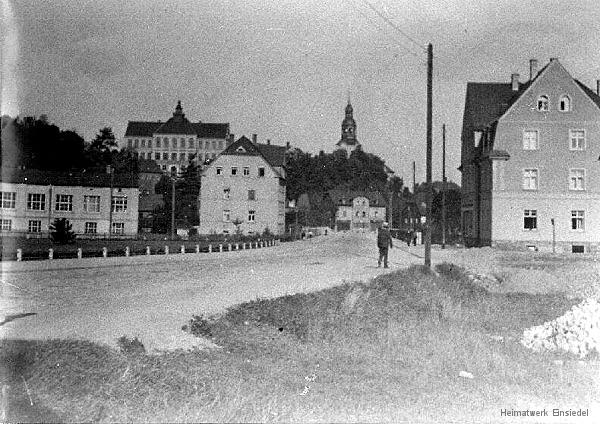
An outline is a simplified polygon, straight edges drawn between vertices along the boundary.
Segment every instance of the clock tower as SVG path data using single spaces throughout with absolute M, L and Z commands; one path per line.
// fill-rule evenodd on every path
M 360 145 L 356 137 L 356 123 L 353 117 L 353 108 L 349 100 L 345 110 L 345 117 L 342 122 L 341 129 L 341 138 L 336 144 L 337 148 L 346 150 L 348 154 L 353 151 L 356 147 Z

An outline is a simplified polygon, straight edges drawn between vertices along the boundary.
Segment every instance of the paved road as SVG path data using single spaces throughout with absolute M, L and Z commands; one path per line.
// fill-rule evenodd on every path
M 231 305 L 260 297 L 274 297 L 290 293 L 313 291 L 348 281 L 366 280 L 381 273 L 423 261 L 418 256 L 400 249 L 390 250 L 391 270 L 376 267 L 377 255 L 374 236 L 370 234 L 336 234 L 261 249 L 207 254 L 181 254 L 165 256 L 141 256 L 125 258 L 99 258 L 11 263 L 2 263 L 2 315 L 36 313 L 0 325 L 0 337 L 21 338 L 83 338 L 114 345 L 117 338 L 123 335 L 139 337 L 148 350 L 160 350 L 206 343 L 184 334 L 180 329 L 192 315 L 218 312 Z

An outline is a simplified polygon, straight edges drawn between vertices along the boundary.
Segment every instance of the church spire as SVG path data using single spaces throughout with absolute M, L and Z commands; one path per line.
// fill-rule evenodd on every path
M 177 122 L 182 121 L 185 116 L 182 111 L 181 100 L 178 100 L 177 105 L 173 114 L 173 116 Z

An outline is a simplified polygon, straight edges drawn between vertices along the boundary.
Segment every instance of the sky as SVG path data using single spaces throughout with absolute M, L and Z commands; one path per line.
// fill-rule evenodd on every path
M 163 0 L 159 1 L 85 0 L 2 0 L 2 114 L 33 116 L 44 114 L 62 129 L 74 129 L 89 142 L 102 127 L 112 127 L 117 138 L 122 138 L 129 120 L 167 121 L 180 99 L 187 118 L 195 122 L 227 122 L 235 136 L 258 134 L 258 141 L 282 145 L 288 143 L 310 153 L 332 152 L 341 134 L 341 124 L 348 98 L 353 105 L 358 138 L 365 151 L 379 155 L 408 185 L 412 185 L 412 162 L 416 161 L 417 183 L 425 178 L 427 74 L 426 44 L 433 44 L 433 178 L 441 180 L 442 124 L 446 124 L 447 178 L 460 183 L 460 135 L 467 81 L 509 82 L 511 73 L 519 73 L 522 83 L 529 79 L 529 58 L 538 59 L 539 69 L 555 56 L 575 78 L 594 89 L 600 76 L 600 8 L 595 0 L 517 0 L 412 0 Z

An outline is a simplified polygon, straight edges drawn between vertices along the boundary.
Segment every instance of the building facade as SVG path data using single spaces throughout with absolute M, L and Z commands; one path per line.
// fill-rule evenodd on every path
M 356 192 L 340 190 L 329 190 L 329 196 L 336 207 L 335 220 L 335 227 L 337 231 L 357 230 L 374 231 L 386 220 L 386 209 L 387 205 L 382 194 L 378 192 Z
M 286 194 L 285 155 L 286 147 L 267 144 L 258 144 L 254 135 L 252 141 L 243 136 L 229 146 L 214 159 L 202 172 L 199 206 L 199 234 L 224 234 L 261 234 L 267 230 L 273 234 L 282 235 L 285 231 L 285 202 Z
M 3 175 L 0 190 L 1 231 L 3 235 L 24 235 L 30 237 L 48 237 L 50 226 L 56 218 L 66 218 L 72 226 L 72 230 L 81 238 L 86 237 L 90 238 L 111 236 L 118 237 L 131 237 L 136 235 L 138 230 L 138 205 L 139 191 L 137 187 L 137 179 L 129 175 L 95 174 L 97 175 L 65 173 L 31 170 L 17 170 Z
M 349 100 L 347 105 L 345 109 L 345 116 L 342 122 L 341 127 L 341 136 L 340 140 L 336 144 L 336 149 L 345 150 L 348 154 L 358 147 L 360 147 L 356 132 L 357 126 L 355 121 L 353 117 L 353 108 Z
M 462 134 L 461 170 L 462 174 L 462 231 L 467 245 L 506 245 L 537 250 L 554 250 L 560 252 L 579 252 L 598 251 L 600 243 L 600 125 L 600 96 L 572 77 L 557 59 L 552 60 L 538 72 L 536 60 L 530 60 L 530 80 L 521 85 L 518 74 L 512 74 L 511 83 L 468 83 Z
M 165 122 L 129 121 L 125 134 L 120 143 L 120 147 L 127 147 L 133 149 L 141 159 L 150 159 L 155 160 L 163 171 L 171 173 L 179 173 L 192 159 L 197 164 L 202 164 L 209 160 L 214 159 L 232 140 L 228 123 L 213 123 L 191 122 L 186 118 L 179 100 L 171 118 Z

